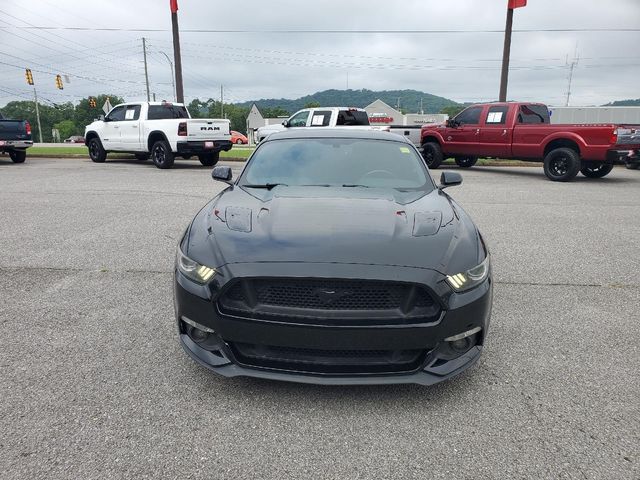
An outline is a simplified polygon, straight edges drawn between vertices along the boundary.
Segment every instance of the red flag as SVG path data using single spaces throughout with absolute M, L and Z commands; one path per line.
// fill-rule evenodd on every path
M 178 7 L 177 0 L 170 0 L 170 5 L 171 13 L 177 13 L 178 9 Z M 526 2 L 526 0 L 525 0 L 525 4 Z
M 527 0 L 508 0 L 508 9 L 513 9 L 526 6 L 527 2 Z

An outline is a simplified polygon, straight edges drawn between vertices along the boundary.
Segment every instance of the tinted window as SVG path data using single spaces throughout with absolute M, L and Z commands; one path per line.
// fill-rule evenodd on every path
M 370 187 L 417 189 L 432 191 L 433 185 L 422 159 L 412 146 L 402 142 L 364 139 L 306 138 L 304 139 L 286 139 L 268 142 L 261 145 L 253 155 L 241 179 L 240 185 L 252 184 L 259 185 L 274 183 L 292 186 L 309 185 L 341 186 L 346 185 L 359 185 Z
M 314 111 L 312 115 L 310 126 L 314 127 L 315 126 L 329 126 L 332 112 L 330 111 Z
M 292 116 L 289 120 L 289 126 L 292 127 L 302 127 L 306 126 L 307 120 L 309 116 L 310 111 L 304 111 L 296 114 Z
M 454 119 L 461 124 L 480 124 L 480 117 L 483 107 L 479 106 L 477 107 L 470 107 L 466 109 L 457 115 Z
M 162 119 L 169 119 L 188 118 L 188 114 L 186 108 L 183 106 L 177 106 L 170 104 L 164 104 L 162 105 L 153 105 L 149 106 L 148 117 L 149 120 Z
M 485 123 L 490 125 L 493 124 L 506 124 L 506 117 L 508 109 L 508 106 L 491 106 L 488 111 Z
M 111 121 L 120 121 L 124 120 L 125 116 L 126 106 L 118 106 L 111 110 L 111 112 L 107 115 L 106 119 L 107 118 Z
M 336 125 L 370 125 L 368 116 L 365 111 L 353 110 L 340 110 L 338 114 Z
M 521 105 L 520 108 L 517 119 L 518 123 L 533 124 L 537 123 L 538 124 L 543 123 L 547 124 L 550 123 L 549 117 L 549 113 L 547 107 L 543 105 Z

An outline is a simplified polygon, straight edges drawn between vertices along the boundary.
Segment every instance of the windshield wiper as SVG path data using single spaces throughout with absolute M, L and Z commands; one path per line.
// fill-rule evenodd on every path
M 256 188 L 260 188 L 270 190 L 275 187 L 278 186 L 288 186 L 287 184 L 279 183 L 268 183 L 264 184 L 246 184 L 240 185 L 244 187 Z
M 342 184 L 342 187 L 358 187 L 367 188 L 371 188 L 370 186 L 359 184 Z

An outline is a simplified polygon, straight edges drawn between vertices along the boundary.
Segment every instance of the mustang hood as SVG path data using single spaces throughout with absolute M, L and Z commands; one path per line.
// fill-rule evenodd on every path
M 187 254 L 199 262 L 218 267 L 228 263 L 283 262 L 338 263 L 405 266 L 434 269 L 446 273 L 462 271 L 475 265 L 469 265 L 469 257 L 480 260 L 483 255 L 475 226 L 464 212 L 443 192 L 435 190 L 427 194 L 374 188 L 293 187 L 279 186 L 271 190 L 240 187 L 235 186 L 223 192 L 205 207 L 196 217 L 190 229 Z M 456 253 L 461 249 L 465 251 L 460 262 L 456 262 Z

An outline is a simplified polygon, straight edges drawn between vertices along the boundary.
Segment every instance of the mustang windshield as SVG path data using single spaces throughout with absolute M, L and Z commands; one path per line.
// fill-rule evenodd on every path
M 258 148 L 252 157 L 241 180 L 240 185 L 248 187 L 254 186 L 262 188 L 279 185 L 296 186 L 310 185 L 348 187 L 372 187 L 406 189 L 433 190 L 434 186 L 422 159 L 410 145 L 398 141 L 345 138 L 302 138 L 277 140 L 265 143 Z

